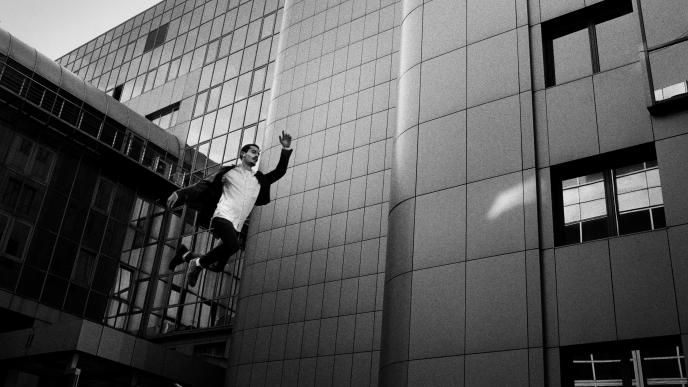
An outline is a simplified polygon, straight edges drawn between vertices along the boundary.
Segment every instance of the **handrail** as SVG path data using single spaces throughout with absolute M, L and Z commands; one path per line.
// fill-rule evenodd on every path
M 105 125 L 109 122 L 117 123 L 104 114 L 96 116 L 85 109 L 86 104 L 77 105 L 58 92 L 62 89 L 55 91 L 32 78 L 33 73 L 19 64 L 15 65 L 9 62 L 6 56 L 0 54 L 0 88 L 18 97 L 23 101 L 44 112 L 86 135 L 104 144 L 110 148 L 134 161 L 145 168 L 164 178 L 177 186 L 181 186 L 183 182 L 181 177 L 188 175 L 190 171 L 180 165 L 178 159 L 123 125 Z M 84 116 L 92 117 L 98 127 L 95 132 L 88 131 L 85 127 Z M 32 98 L 30 94 L 35 94 L 36 98 Z M 142 146 L 132 147 L 136 143 Z

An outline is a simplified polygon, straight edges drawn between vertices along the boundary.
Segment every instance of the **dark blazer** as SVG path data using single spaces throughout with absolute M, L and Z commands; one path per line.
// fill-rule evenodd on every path
M 191 186 L 176 191 L 178 198 L 177 204 L 185 204 L 194 209 L 199 210 L 199 223 L 207 227 L 215 210 L 223 191 L 222 182 L 222 176 L 236 166 L 231 166 L 222 167 L 218 172 Z M 260 171 L 256 172 L 255 176 L 259 182 L 260 188 L 259 193 L 255 205 L 260 206 L 270 203 L 270 186 L 282 177 L 283 177 L 287 170 L 288 163 L 292 150 L 282 149 L 279 161 L 275 169 L 265 174 Z

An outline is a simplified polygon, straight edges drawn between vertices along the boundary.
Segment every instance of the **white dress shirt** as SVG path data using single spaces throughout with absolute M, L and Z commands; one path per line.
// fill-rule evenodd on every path
M 246 219 L 251 211 L 259 194 L 260 189 L 260 185 L 253 171 L 247 170 L 240 166 L 238 166 L 225 173 L 222 178 L 223 191 L 213 216 L 223 218 L 232 222 L 236 231 L 240 232 Z

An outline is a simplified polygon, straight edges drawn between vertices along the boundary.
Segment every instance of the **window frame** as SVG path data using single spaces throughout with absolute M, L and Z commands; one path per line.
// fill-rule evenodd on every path
M 686 353 L 680 336 L 662 336 L 658 337 L 565 346 L 560 348 L 561 386 L 586 385 L 616 385 L 621 386 L 640 385 L 635 383 L 636 374 L 634 364 L 639 363 L 639 374 L 643 379 L 642 385 L 661 385 L 656 382 L 675 381 L 679 384 L 688 381 L 685 375 L 685 359 Z M 679 375 L 684 371 L 683 376 L 679 377 L 652 378 L 648 376 L 649 367 L 647 362 L 659 360 L 676 361 L 677 368 Z M 594 371 L 595 365 L 613 362 L 618 363 L 619 379 L 597 378 Z M 573 368 L 572 363 L 590 363 L 594 379 L 576 379 L 576 372 Z M 657 356 L 651 353 L 660 349 L 667 349 L 671 348 L 676 350 L 676 354 Z M 594 355 L 600 355 L 607 359 L 594 359 Z M 586 360 L 576 360 L 584 357 Z
M 666 228 L 666 219 L 664 226 L 655 227 L 654 225 L 648 230 L 621 233 L 619 229 L 619 218 L 620 212 L 618 204 L 615 170 L 623 167 L 627 167 L 646 162 L 656 162 L 657 158 L 654 143 L 649 143 L 582 159 L 572 161 L 550 167 L 551 196 L 554 242 L 555 248 L 567 245 L 585 243 L 589 241 L 654 230 Z M 575 242 L 566 240 L 563 190 L 563 181 L 570 179 L 602 172 L 603 177 L 606 208 L 607 228 L 606 235 L 582 241 L 582 230 L 579 234 L 579 240 Z
M 552 87 L 562 83 L 556 83 L 554 48 L 553 42 L 557 39 L 581 30 L 588 29 L 588 35 L 592 68 L 592 74 L 600 73 L 600 63 L 596 29 L 597 25 L 633 12 L 633 5 L 631 0 L 605 0 L 589 6 L 555 18 L 544 22 L 541 26 L 545 82 L 545 87 Z
M 34 229 L 34 225 L 26 220 L 19 219 L 3 211 L 0 211 L 0 216 L 6 218 L 6 224 L 2 235 L 0 235 L 0 256 L 7 259 L 20 263 L 24 262 L 25 258 L 30 246 L 32 240 Z M 27 236 L 20 255 L 19 256 L 10 254 L 6 251 L 7 245 L 16 223 L 19 223 L 28 227 Z
M 168 22 L 149 32 L 146 38 L 143 53 L 148 52 L 160 46 L 165 43 L 167 37 L 167 33 L 169 28 L 169 22 Z

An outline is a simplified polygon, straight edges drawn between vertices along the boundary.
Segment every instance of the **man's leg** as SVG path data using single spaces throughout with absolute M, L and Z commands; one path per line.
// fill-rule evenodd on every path
M 222 218 L 213 218 L 211 225 L 213 233 L 216 237 L 220 238 L 221 242 L 204 255 L 191 261 L 190 272 L 187 280 L 189 286 L 194 287 L 202 269 L 207 268 L 216 263 L 222 262 L 226 262 L 231 255 L 239 249 L 238 235 L 231 222 Z
M 239 236 L 231 222 L 222 218 L 214 218 L 211 225 L 213 229 L 213 235 L 222 241 L 210 251 L 199 258 L 199 262 L 204 269 L 215 263 L 225 261 L 235 252 L 239 249 Z
M 189 261 L 197 256 L 192 252 L 189 251 L 188 247 L 183 244 L 180 244 L 171 260 L 168 265 L 168 270 L 174 270 L 175 267 L 185 262 L 189 262 Z

